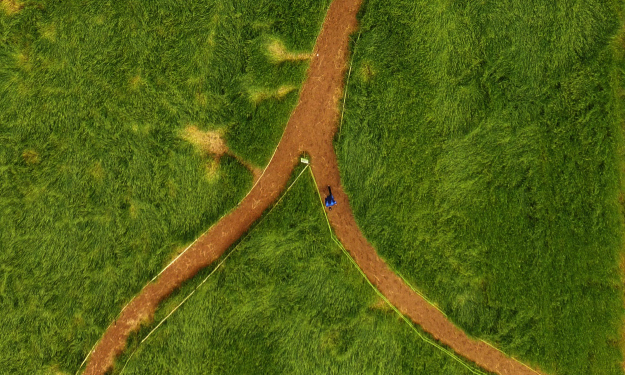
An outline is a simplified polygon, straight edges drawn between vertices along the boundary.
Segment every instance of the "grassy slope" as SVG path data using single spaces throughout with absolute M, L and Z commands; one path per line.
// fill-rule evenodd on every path
M 230 145 L 240 156 L 262 167 L 268 160 L 297 98 L 296 91 L 281 100 L 268 99 L 255 105 L 249 101 L 249 87 L 274 89 L 283 84 L 301 85 L 307 63 L 271 64 L 263 49 L 270 37 L 281 38 L 289 49 L 311 50 L 328 2 L 324 0 L 290 3 L 260 0 L 187 2 L 171 0 L 155 2 L 131 1 L 47 1 L 42 9 L 30 5 L 20 13 L 6 17 L 0 8 L 0 307 L 1 311 L 0 372 L 37 374 L 61 370 L 74 371 L 121 307 L 168 261 L 173 251 L 190 241 L 237 203 L 251 185 L 251 175 L 230 157 L 223 158 L 217 181 L 206 179 L 205 164 L 209 162 L 178 137 L 179 130 L 191 123 L 202 129 L 223 129 Z
M 232 255 L 184 305 L 142 345 L 131 359 L 123 374 L 423 374 L 471 374 L 464 367 L 423 341 L 382 301 L 332 240 L 310 175 L 306 173 L 297 182 L 284 199 L 238 247 Z M 159 314 L 163 318 L 186 294 L 186 290 L 169 301 Z M 202 275 L 188 284 L 187 289 L 199 284 Z M 123 368 L 124 361 L 120 361 L 116 373 Z
M 358 42 L 344 123 L 338 148 L 343 177 L 360 226 L 384 258 L 436 302 L 467 332 L 495 343 L 505 351 L 554 374 L 622 374 L 619 335 L 623 319 L 622 296 L 618 266 L 622 230 L 618 207 L 620 130 L 615 92 L 622 89 L 615 73 L 614 48 L 610 43 L 619 26 L 617 1 L 488 1 L 474 2 L 369 0 L 362 21 L 364 30 Z

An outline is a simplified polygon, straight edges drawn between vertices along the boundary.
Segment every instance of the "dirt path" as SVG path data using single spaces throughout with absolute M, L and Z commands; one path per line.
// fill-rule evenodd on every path
M 356 15 L 362 0 L 333 0 L 316 44 L 307 77 L 302 90 L 299 102 L 290 119 L 274 156 L 258 182 L 237 208 L 215 225 L 164 271 L 156 281 L 146 286 L 139 295 L 128 304 L 115 323 L 109 327 L 89 358 L 85 374 L 103 374 L 112 367 L 115 357 L 124 350 L 128 336 L 139 328 L 140 322 L 152 317 L 159 303 L 184 282 L 220 257 L 236 240 L 240 238 L 272 203 L 277 199 L 287 182 L 301 152 L 306 151 L 311 154 L 313 170 L 321 191 L 325 193 L 326 185 L 331 185 L 338 204 L 328 215 L 337 236 L 375 286 L 402 312 L 438 340 L 452 348 L 459 354 L 489 371 L 504 375 L 537 373 L 484 343 L 469 338 L 422 298 L 411 290 L 378 256 L 359 230 L 349 206 L 347 197 L 340 185 L 340 177 L 332 140 L 337 128 L 339 115 L 338 109 L 349 52 L 348 47 L 349 35 L 357 28 Z

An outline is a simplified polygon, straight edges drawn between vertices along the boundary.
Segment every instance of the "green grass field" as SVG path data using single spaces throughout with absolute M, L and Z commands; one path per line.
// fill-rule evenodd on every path
M 618 198 L 622 165 L 623 39 L 614 40 L 621 27 L 622 3 L 615 1 L 442 1 L 368 0 L 362 11 L 362 33 L 356 45 L 344 122 L 337 146 L 341 170 L 359 225 L 381 255 L 471 335 L 485 339 L 509 353 L 554 375 L 623 374 L 620 336 L 623 320 L 622 279 L 618 268 L 623 230 Z
M 342 131 L 337 145 L 343 177 L 360 227 L 383 257 L 468 332 L 553 375 L 622 375 L 623 288 L 619 268 L 624 220 L 619 202 L 623 157 L 624 37 L 614 38 L 622 28 L 623 6 L 615 0 L 517 1 L 367 0 L 361 13 L 363 30 L 357 45 Z M 72 374 L 118 312 L 177 252 L 238 203 L 251 186 L 252 176 L 240 160 L 260 168 L 268 162 L 296 100 L 308 63 L 298 55 L 310 52 L 330 0 L 82 1 L 35 0 L 10 15 L 0 3 L 0 310 L 0 374 Z M 135 353 L 124 373 L 352 373 L 469 374 L 469 369 L 425 342 L 379 298 L 331 240 L 310 179 L 304 176 L 282 202 L 199 291 Z M 221 133 L 235 156 L 224 156 L 215 173 L 211 159 L 181 137 L 188 125 Z M 209 272 L 208 268 L 167 301 L 157 313 L 157 322 Z M 130 343 L 131 351 L 150 327 L 146 327 Z
M 186 302 L 137 349 L 137 343 L 148 333 L 147 329 L 135 338 L 124 358 L 119 360 L 114 374 L 411 374 L 471 375 L 471 371 L 438 349 L 424 342 L 375 292 L 338 246 L 333 242 L 310 174 L 306 171 L 284 198 L 234 250 L 231 255 Z M 213 270 L 205 270 L 166 303 L 157 314 L 156 321 L 160 321 Z
M 207 174 L 212 158 L 197 152 L 180 134 L 188 126 L 222 132 L 231 150 L 241 159 L 261 168 L 268 162 L 297 98 L 308 62 L 276 61 L 267 47 L 278 41 L 290 52 L 311 52 L 329 0 L 300 1 L 293 3 L 270 1 L 162 1 L 35 1 L 11 16 L 0 3 L 0 310 L 0 373 L 23 374 L 74 373 L 92 346 L 130 298 L 180 250 L 236 204 L 251 187 L 252 175 L 233 157 L 223 156 L 217 173 Z M 276 94 L 282 86 L 292 91 Z

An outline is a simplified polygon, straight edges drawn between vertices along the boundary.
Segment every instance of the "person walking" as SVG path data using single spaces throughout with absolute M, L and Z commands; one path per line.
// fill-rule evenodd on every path
M 332 194 L 331 188 L 332 187 L 328 186 L 328 191 L 329 193 L 327 197 L 326 195 L 325 202 L 325 206 L 330 210 L 332 210 L 332 207 L 337 204 Z

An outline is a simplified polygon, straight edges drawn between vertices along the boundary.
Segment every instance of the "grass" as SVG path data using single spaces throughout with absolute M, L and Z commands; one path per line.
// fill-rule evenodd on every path
M 212 275 L 171 317 L 142 344 L 138 346 L 139 338 L 145 337 L 147 329 L 135 339 L 124 359 L 119 361 L 113 374 L 320 374 L 471 374 L 471 365 L 457 362 L 425 342 L 380 298 L 332 240 L 310 173 L 304 173 L 276 207 L 267 214 Z M 161 321 L 211 270 L 206 270 L 162 306 L 155 320 Z
M 251 186 L 252 176 L 236 158 L 261 168 L 268 162 L 297 98 L 308 62 L 274 62 L 266 56 L 271 41 L 280 40 L 290 52 L 311 50 L 329 1 L 301 1 L 295 5 L 272 1 L 209 1 L 193 2 L 166 0 L 155 2 L 131 1 L 30 1 L 13 13 L 0 10 L 0 307 L 1 311 L 0 372 L 16 374 L 74 373 L 90 349 L 127 301 L 185 246 L 236 204 Z M 210 156 L 195 150 L 192 144 L 183 139 L 184 129 L 190 126 L 221 133 L 236 157 L 222 156 L 217 172 Z M 283 86 L 297 87 L 279 98 L 271 97 L 254 103 L 248 97 L 249 88 L 275 90 Z
M 457 2 L 437 1 L 369 0 L 361 12 L 362 32 L 357 45 L 338 150 L 342 175 L 359 225 L 381 255 L 470 334 L 487 340 L 508 353 L 551 374 L 623 374 L 621 344 L 623 315 L 622 280 L 619 268 L 623 232 L 619 201 L 622 156 L 623 38 L 614 39 L 621 27 L 622 4 L 615 1 L 477 1 Z

